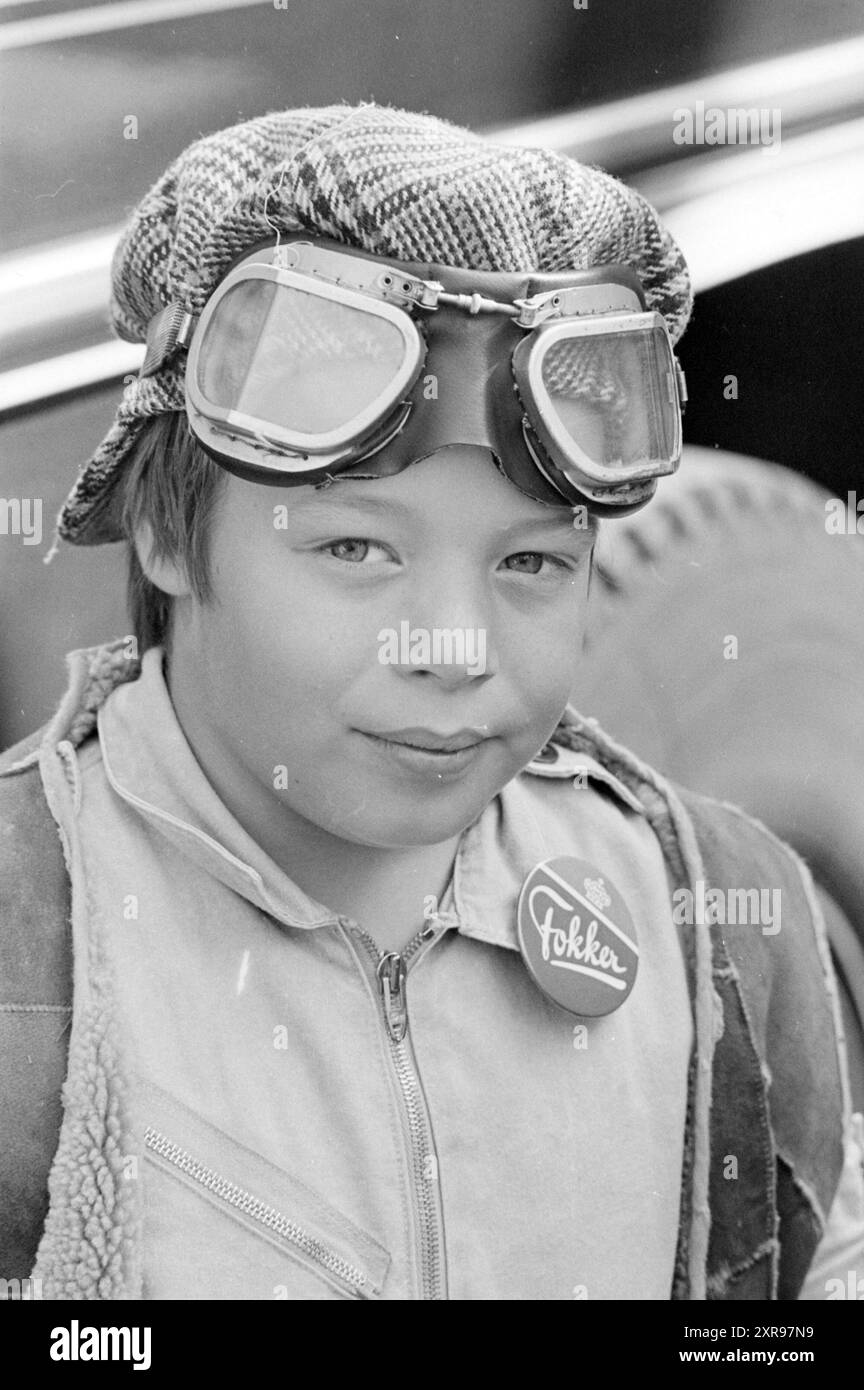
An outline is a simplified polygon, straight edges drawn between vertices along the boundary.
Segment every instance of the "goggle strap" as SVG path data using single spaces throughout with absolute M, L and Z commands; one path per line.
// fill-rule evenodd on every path
M 139 373 L 140 378 L 152 375 L 164 365 L 180 348 L 188 346 L 196 320 L 194 316 L 188 313 L 181 302 L 175 301 L 165 307 L 150 320 L 148 327 L 145 357 Z

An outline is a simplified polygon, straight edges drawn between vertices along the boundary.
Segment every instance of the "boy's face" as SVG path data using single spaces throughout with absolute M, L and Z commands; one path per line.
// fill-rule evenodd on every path
M 453 446 L 392 477 L 337 482 L 325 489 L 272 487 L 229 477 L 211 528 L 211 554 L 215 604 L 203 606 L 187 598 L 176 605 L 172 666 L 179 659 L 193 669 L 209 728 L 231 767 L 239 764 L 291 813 L 344 840 L 390 848 L 439 843 L 463 830 L 547 741 L 569 700 L 580 660 L 594 530 L 575 527 L 568 507 L 550 508 L 524 496 L 498 473 L 485 450 Z M 474 746 L 457 753 L 418 751 L 417 746 L 460 733 Z

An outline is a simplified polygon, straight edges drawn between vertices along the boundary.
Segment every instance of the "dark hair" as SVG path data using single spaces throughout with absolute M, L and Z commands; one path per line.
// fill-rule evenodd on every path
M 210 564 L 210 529 L 215 507 L 227 482 L 227 474 L 204 453 L 189 430 L 185 412 L 172 412 L 155 416 L 143 425 L 124 472 L 121 524 L 127 545 L 127 604 L 140 655 L 151 646 L 162 645 L 171 653 L 173 599 L 150 581 L 142 569 L 134 543 L 134 528 L 144 520 L 150 523 L 154 540 L 149 558 L 168 558 L 182 564 L 194 595 L 203 605 L 213 600 Z

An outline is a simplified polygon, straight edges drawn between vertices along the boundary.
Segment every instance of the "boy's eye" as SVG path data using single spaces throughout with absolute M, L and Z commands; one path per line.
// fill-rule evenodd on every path
M 363 562 L 368 556 L 371 551 L 379 551 L 385 558 L 389 558 L 388 553 L 382 545 L 360 538 L 345 538 L 320 548 L 337 559 L 350 563 L 358 564 Z
M 567 563 L 557 557 L 540 552 L 520 552 L 506 557 L 505 564 L 524 574 L 539 574 L 545 561 L 555 567 L 568 568 Z

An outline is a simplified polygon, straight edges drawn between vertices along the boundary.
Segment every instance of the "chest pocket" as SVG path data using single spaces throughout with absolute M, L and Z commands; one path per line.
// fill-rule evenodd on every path
M 144 1185 L 144 1296 L 152 1299 L 261 1299 L 318 1300 L 380 1297 L 391 1258 L 381 1245 L 307 1185 L 228 1136 L 162 1090 L 148 1083 L 143 1089 L 140 1177 Z

